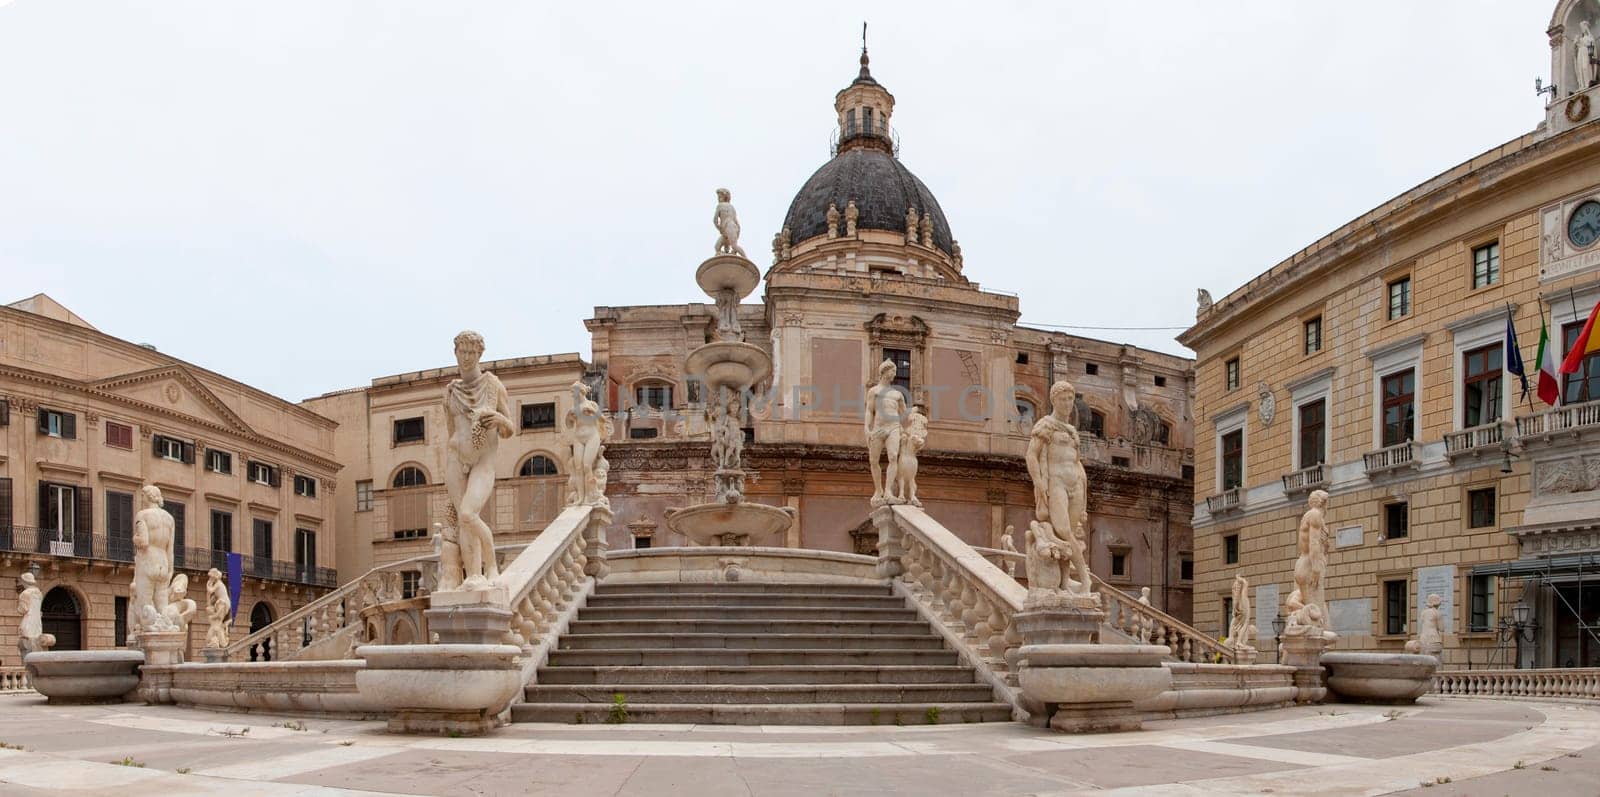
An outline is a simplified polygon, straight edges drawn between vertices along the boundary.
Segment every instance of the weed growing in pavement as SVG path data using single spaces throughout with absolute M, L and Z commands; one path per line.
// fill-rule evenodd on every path
M 1519 760 L 1513 765 L 1513 769 L 1517 770 L 1521 770 L 1526 768 L 1525 761 Z
M 176 773 L 185 775 L 190 773 L 193 770 L 189 767 L 182 767 L 175 770 Z
M 612 703 L 608 711 L 606 722 L 609 724 L 625 724 L 629 718 L 627 699 L 624 693 L 619 692 L 612 695 Z
M 939 724 L 940 716 L 940 709 L 936 706 L 929 706 L 925 712 L 925 718 L 928 725 L 935 725 Z
M 128 767 L 145 768 L 145 763 L 137 761 L 130 756 L 125 756 L 120 760 L 108 762 L 116 765 Z

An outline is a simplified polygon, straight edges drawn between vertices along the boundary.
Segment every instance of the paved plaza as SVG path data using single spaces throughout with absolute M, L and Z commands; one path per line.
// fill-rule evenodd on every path
M 53 707 L 30 695 L 0 701 L 5 747 L 0 754 L 0 794 L 230 795 L 658 795 L 1078 794 L 1141 795 L 1262 794 L 1289 795 L 1595 795 L 1600 781 L 1600 708 L 1564 704 L 1430 699 L 1402 708 L 1348 705 L 1311 706 L 1257 714 L 1146 723 L 1144 732 L 1091 736 L 1052 734 L 1014 723 L 856 728 L 517 724 L 480 738 L 392 736 L 380 722 L 334 721 L 129 705 Z

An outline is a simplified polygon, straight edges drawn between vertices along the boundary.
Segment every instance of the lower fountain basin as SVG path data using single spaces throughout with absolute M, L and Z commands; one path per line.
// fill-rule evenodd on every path
M 1432 656 L 1412 654 L 1337 651 L 1322 654 L 1320 664 L 1328 670 L 1327 685 L 1338 696 L 1346 701 L 1388 704 L 1412 703 L 1431 689 L 1432 677 L 1439 666 L 1439 660 Z
M 714 390 L 721 387 L 743 390 L 767 378 L 772 372 L 772 358 L 763 350 L 756 346 L 741 342 L 722 341 L 705 344 L 690 352 L 686 359 L 685 368 L 687 374 L 701 376 L 709 389 Z
M 796 514 L 793 508 L 751 503 L 705 503 L 669 511 L 665 520 L 669 528 L 700 545 L 747 545 L 751 538 L 762 538 L 787 531 L 794 521 Z

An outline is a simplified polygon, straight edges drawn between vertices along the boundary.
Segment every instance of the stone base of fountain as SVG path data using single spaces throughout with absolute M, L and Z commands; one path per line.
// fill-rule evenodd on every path
M 796 512 L 793 508 L 741 502 L 737 503 L 704 503 L 669 511 L 666 518 L 668 528 L 703 546 L 748 546 L 752 538 L 761 539 L 786 532 L 795 520 Z

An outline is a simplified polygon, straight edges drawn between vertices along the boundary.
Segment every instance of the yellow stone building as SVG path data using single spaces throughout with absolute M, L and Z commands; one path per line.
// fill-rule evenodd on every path
M 1595 666 L 1600 655 L 1600 356 L 1590 357 L 1582 372 L 1564 380 L 1561 407 L 1523 398 L 1519 381 L 1508 372 L 1507 323 L 1510 318 L 1532 384 L 1542 316 L 1562 354 L 1600 296 L 1600 107 L 1600 86 L 1574 84 L 1574 37 L 1581 20 L 1600 25 L 1594 5 L 1562 0 L 1549 28 L 1555 89 L 1539 128 L 1457 165 L 1335 230 L 1214 303 L 1203 295 L 1196 324 L 1178 338 L 1197 352 L 1195 515 L 1195 625 L 1210 632 L 1225 630 L 1231 581 L 1240 572 L 1253 584 L 1256 623 L 1264 640 L 1293 583 L 1297 521 L 1313 488 L 1330 492 L 1329 525 L 1334 538 L 1327 583 L 1330 616 L 1341 648 L 1399 650 L 1416 632 L 1413 621 L 1430 593 L 1445 601 L 1445 661 L 1451 666 Z

